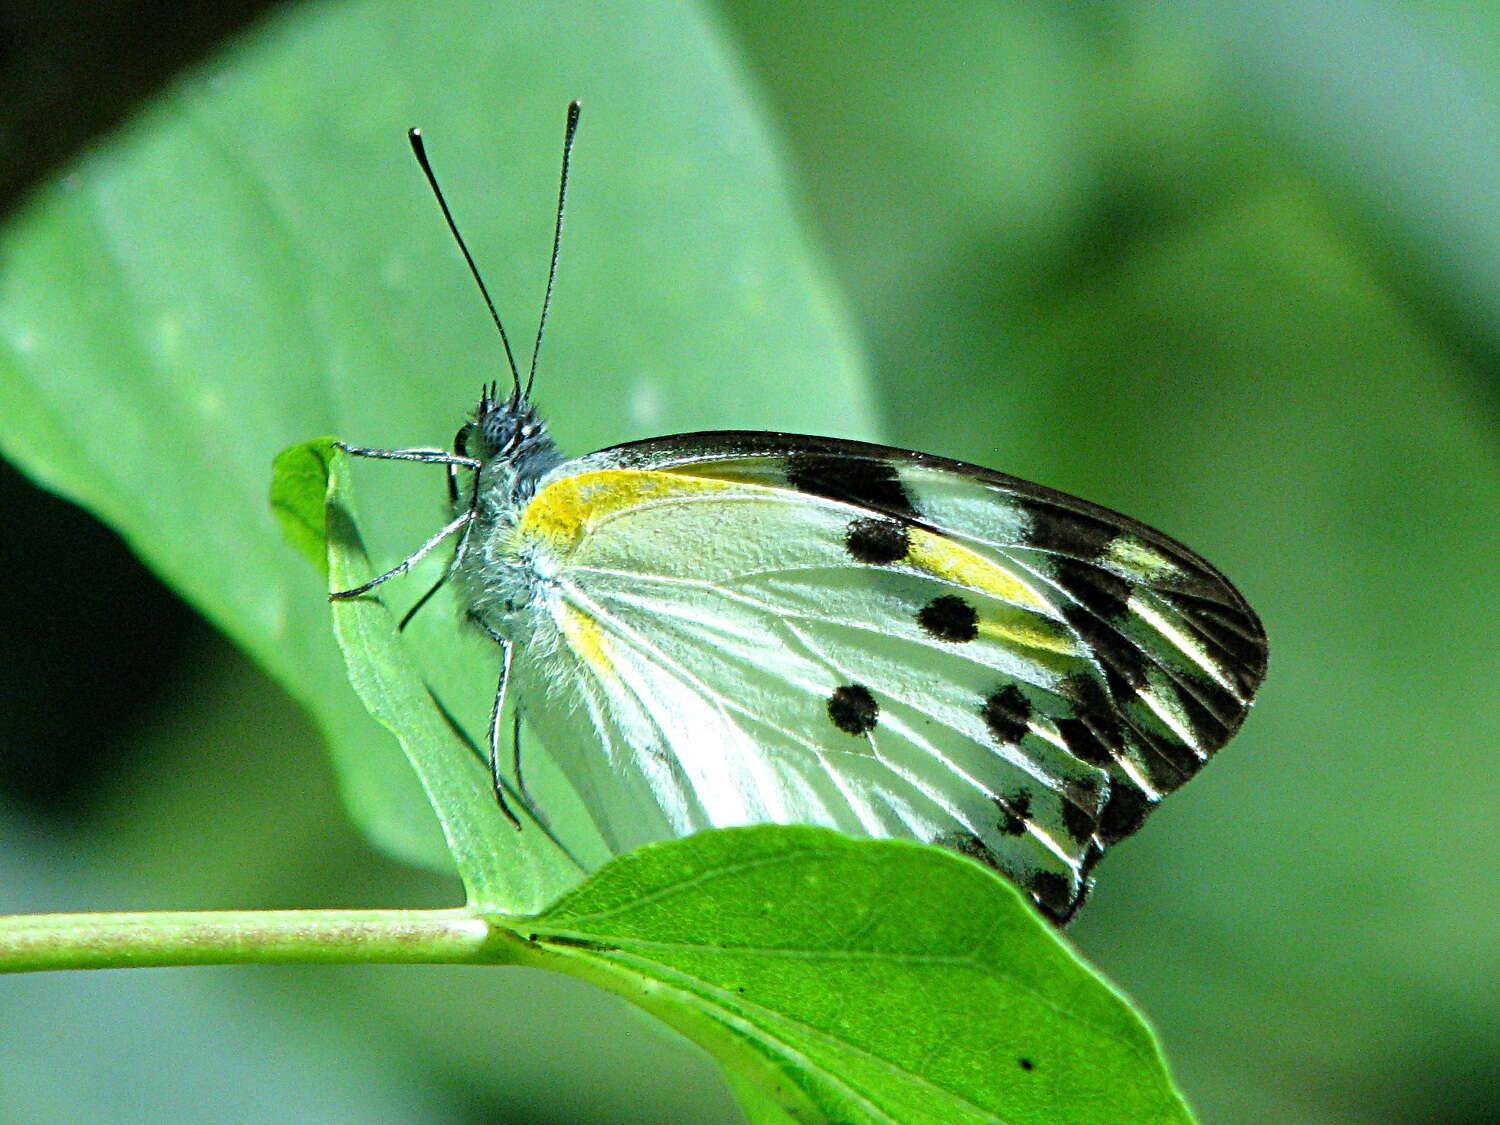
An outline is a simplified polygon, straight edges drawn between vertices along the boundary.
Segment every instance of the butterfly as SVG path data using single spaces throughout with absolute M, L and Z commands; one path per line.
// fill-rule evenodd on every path
M 1090 891 L 1093 868 L 1109 845 L 1134 832 L 1162 798 L 1188 780 L 1240 727 L 1266 671 L 1267 641 L 1255 611 L 1215 567 L 1168 536 L 1101 506 L 975 465 L 886 446 L 798 434 L 742 431 L 679 434 L 615 446 L 569 460 L 558 449 L 531 399 L 541 327 L 524 386 L 503 329 L 413 129 L 412 145 L 504 341 L 514 384 L 507 394 L 488 384 L 451 450 L 341 448 L 353 455 L 446 465 L 453 518 L 420 549 L 389 572 L 332 598 L 358 597 L 452 539 L 455 551 L 440 581 L 457 584 L 467 619 L 499 647 L 501 670 L 488 732 L 496 795 L 510 817 L 498 755 L 503 702 L 514 691 L 530 727 L 553 754 L 610 854 L 708 828 L 765 822 L 821 825 L 860 836 L 913 839 L 950 848 L 1006 874 L 1057 924 L 1070 920 Z M 570 105 L 547 297 L 552 293 L 578 105 Z M 517 737 L 512 791 L 524 793 Z

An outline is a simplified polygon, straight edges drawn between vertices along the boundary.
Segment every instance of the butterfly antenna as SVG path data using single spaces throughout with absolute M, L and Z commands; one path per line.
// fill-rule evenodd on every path
M 518 395 L 521 389 L 518 369 L 509 340 L 495 306 L 474 260 L 457 226 L 428 159 L 420 128 L 411 128 L 408 132 L 409 141 L 418 162 L 440 206 L 444 218 L 464 257 L 470 271 L 480 291 L 500 336 L 511 372 L 515 391 Z
M 538 354 L 552 295 L 559 256 L 571 156 L 581 109 L 581 101 L 573 100 L 568 107 L 556 217 L 548 276 L 524 396 L 529 399 L 536 372 Z

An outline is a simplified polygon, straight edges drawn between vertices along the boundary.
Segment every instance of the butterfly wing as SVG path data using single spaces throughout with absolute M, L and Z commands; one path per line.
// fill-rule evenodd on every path
M 733 432 L 675 436 L 619 446 L 570 462 L 545 480 L 519 521 L 517 548 L 549 566 L 548 589 L 517 652 L 516 683 L 529 718 L 579 790 L 611 852 L 702 828 L 759 822 L 814 823 L 875 837 L 906 837 L 953 847 L 1012 876 L 1052 918 L 1067 920 L 1084 899 L 1091 868 L 1108 845 L 1136 829 L 1159 799 L 1189 778 L 1238 728 L 1264 674 L 1267 647 L 1258 618 L 1222 574 L 1171 538 L 1094 504 L 972 465 L 886 447 L 789 434 Z

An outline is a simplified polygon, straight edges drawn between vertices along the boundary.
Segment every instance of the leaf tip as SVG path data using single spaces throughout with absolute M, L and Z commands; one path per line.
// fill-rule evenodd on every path
M 273 460 L 269 502 L 287 542 L 301 553 L 326 577 L 328 569 L 326 546 L 328 536 L 326 502 L 332 463 L 336 455 L 333 437 L 322 437 L 292 446 L 279 453 Z

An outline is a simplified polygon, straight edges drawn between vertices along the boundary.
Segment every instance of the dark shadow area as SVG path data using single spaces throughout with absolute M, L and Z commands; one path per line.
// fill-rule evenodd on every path
M 111 129 L 179 72 L 205 56 L 273 7 L 269 0 L 214 0 L 208 3 L 175 4 L 166 0 L 51 0 L 0 0 L 0 216 L 11 212 L 33 185 L 95 137 Z
M 114 533 L 77 506 L 37 488 L 0 460 L 0 510 L 4 519 L 0 560 L 6 591 L 0 606 L 0 793 L 39 814 L 66 817 L 86 809 L 93 789 L 118 772 L 129 742 L 120 737 L 169 698 L 179 680 L 181 662 L 202 649 L 212 634 L 211 626 L 159 582 Z

